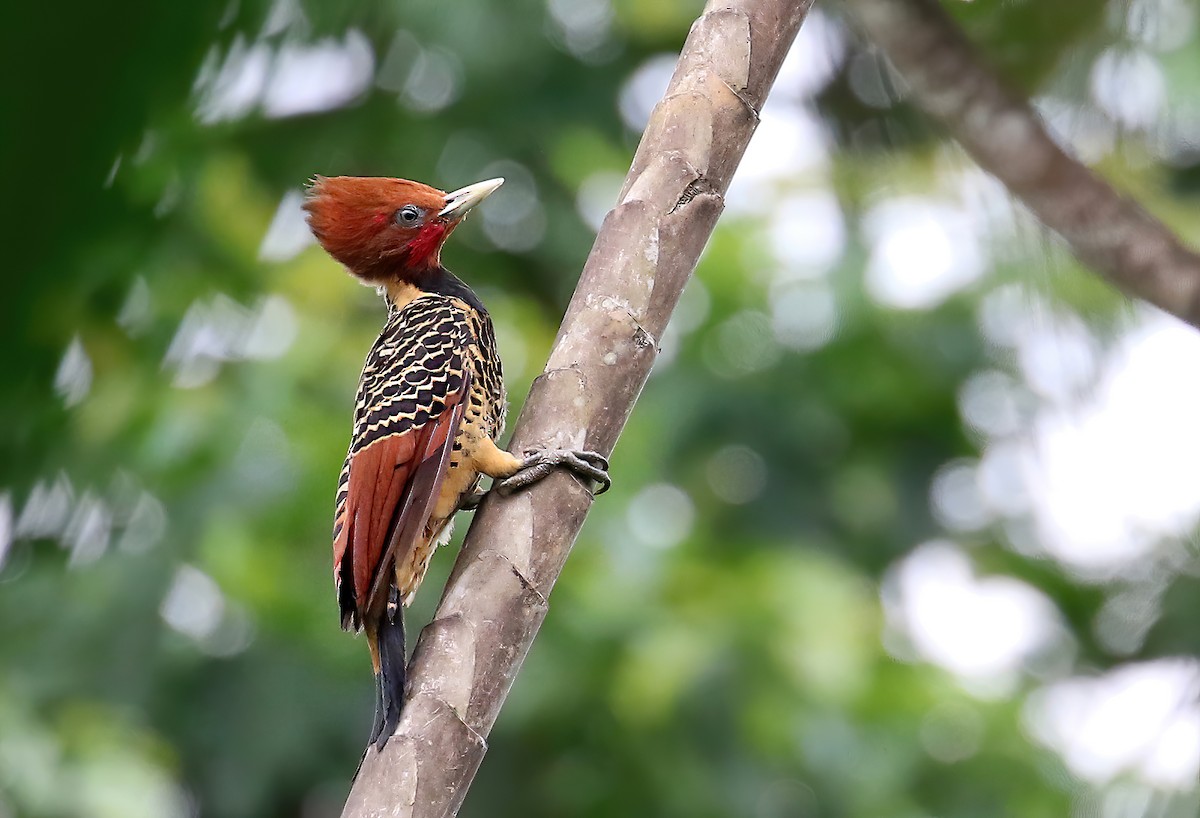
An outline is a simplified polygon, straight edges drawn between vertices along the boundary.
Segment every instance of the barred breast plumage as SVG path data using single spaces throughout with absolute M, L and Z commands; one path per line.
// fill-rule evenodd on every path
M 422 292 L 401 307 L 389 300 L 388 320 L 366 359 L 357 394 L 352 439 L 338 485 L 334 529 L 334 572 L 344 628 L 359 629 L 365 617 L 379 609 L 390 570 L 401 598 L 407 605 L 424 577 L 433 551 L 449 537 L 451 519 L 464 497 L 475 490 L 480 476 L 471 456 L 483 440 L 494 441 L 503 431 L 506 403 L 501 367 L 490 317 L 473 293 L 447 273 L 445 292 Z

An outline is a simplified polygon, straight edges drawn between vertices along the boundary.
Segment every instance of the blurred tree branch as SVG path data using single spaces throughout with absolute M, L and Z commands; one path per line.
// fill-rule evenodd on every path
M 761 106 L 812 0 L 710 0 L 688 37 L 666 95 L 651 116 L 615 208 L 608 215 L 596 239 L 543 374 L 535 381 L 511 443 L 515 451 L 539 445 L 611 452 L 656 358 L 658 341 L 722 209 L 726 189 L 757 124 Z M 397 732 L 381 754 L 369 750 L 342 814 L 348 818 L 371 816 L 451 816 L 456 814 L 485 752 L 488 733 L 548 609 L 547 600 L 591 504 L 591 493 L 575 478 L 562 472 L 511 498 L 490 497 L 477 514 L 433 620 L 422 633 L 413 658 L 404 714 Z
M 939 120 L 976 160 L 1025 203 L 1042 222 L 1065 238 L 1075 255 L 1128 294 L 1145 300 L 1200 328 L 1200 256 L 1185 247 L 1167 227 L 1057 146 L 1027 100 L 1011 92 L 982 61 L 959 27 L 936 0 L 845 0 L 871 39 L 885 53 L 910 86 L 919 105 Z

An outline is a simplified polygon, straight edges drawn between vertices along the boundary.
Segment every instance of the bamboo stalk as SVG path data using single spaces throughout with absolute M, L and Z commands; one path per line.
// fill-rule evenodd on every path
M 723 196 L 757 124 L 759 112 L 783 60 L 811 4 L 811 0 L 710 0 L 688 37 L 666 95 L 653 112 L 616 205 L 602 224 L 542 376 L 535 381 L 511 443 L 514 451 L 535 447 L 584 448 L 610 454 L 649 374 L 662 333 L 723 208 Z M 591 492 L 574 477 L 561 472 L 510 498 L 491 496 L 479 509 L 433 620 L 422 633 L 410 669 L 410 683 L 400 726 L 381 754 L 370 748 L 344 808 L 344 818 L 455 816 L 486 751 L 486 738 L 548 609 L 548 599 L 591 504 Z

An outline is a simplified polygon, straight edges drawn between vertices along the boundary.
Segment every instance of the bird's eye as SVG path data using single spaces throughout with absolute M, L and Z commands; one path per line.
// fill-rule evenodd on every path
M 394 217 L 396 223 L 402 226 L 412 226 L 418 223 L 422 216 L 422 211 L 417 207 L 413 205 L 407 205 L 397 210 Z

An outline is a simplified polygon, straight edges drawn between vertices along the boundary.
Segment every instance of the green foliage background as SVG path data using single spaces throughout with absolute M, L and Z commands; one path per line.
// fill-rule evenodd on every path
M 638 136 L 617 113 L 622 87 L 647 59 L 677 50 L 700 6 L 691 0 L 598 3 L 597 40 L 572 43 L 560 21 L 588 5 L 560 0 L 175 3 L 4 5 L 5 292 L 0 299 L 0 518 L 17 533 L 0 568 L 0 817 L 336 816 L 368 728 L 372 689 L 364 644 L 338 631 L 327 550 L 334 482 L 344 454 L 354 382 L 382 315 L 379 303 L 313 247 L 279 261 L 259 256 L 280 200 L 314 173 L 410 176 L 447 188 L 477 180 L 501 159 L 528 169 L 545 234 L 527 250 L 499 248 L 476 218 L 455 235 L 444 260 L 479 289 L 499 325 L 515 411 L 544 358 L 593 236 L 575 205 L 581 186 L 601 173 L 622 175 Z M 961 385 L 982 367 L 1017 372 L 1011 355 L 987 343 L 976 320 L 982 298 L 1014 280 L 1084 313 L 1105 334 L 1130 311 L 1038 236 L 994 252 L 983 278 L 928 310 L 889 309 L 863 293 L 868 244 L 859 218 L 879 196 L 938 189 L 946 153 L 937 133 L 904 101 L 873 105 L 856 92 L 849 65 L 866 52 L 849 28 L 846 57 L 816 98 L 832 149 L 831 184 L 846 218 L 846 243 L 827 279 L 837 305 L 837 334 L 805 351 L 778 345 L 756 321 L 778 296 L 767 226 L 749 210 L 729 213 L 711 242 L 685 304 L 689 317 L 649 384 L 614 458 L 615 488 L 597 504 L 553 599 L 552 611 L 495 731 L 464 816 L 1022 816 L 1192 814 L 1197 795 L 1143 787 L 1131 772 L 1104 786 L 1082 780 L 1029 735 L 1021 714 L 1026 695 L 1042 681 L 1025 669 L 1005 696 L 972 695 L 946 670 L 886 643 L 880 581 L 916 544 L 948 533 L 930 509 L 930 482 L 947 461 L 978 456 L 984 443 L 959 416 Z M 1089 111 L 1086 65 L 1105 48 L 1129 44 L 1121 3 L 978 0 L 952 9 L 1015 84 Z M 1097 642 L 1094 623 L 1122 579 L 1085 580 L 1052 560 L 1016 549 L 999 523 L 965 535 L 978 572 L 1017 577 L 1051 599 L 1079 649 L 1069 670 L 1091 674 L 1131 661 L 1196 653 L 1195 560 L 1175 562 L 1161 608 L 1136 649 L 1119 654 Z M 205 117 L 226 66 L 255 53 L 277 72 L 287 48 L 350 37 L 369 45 L 377 81 L 330 110 L 270 117 L 252 95 L 243 111 Z M 1199 160 L 1166 162 L 1134 134 L 1101 167 L 1194 240 Z M 424 112 L 399 90 L 431 53 L 456 83 L 452 103 Z M 1192 36 L 1163 59 L 1169 97 L 1184 95 L 1200 48 Z M 441 553 L 410 618 L 426 620 L 454 555 Z M 192 625 L 162 615 L 172 588 L 217 619 Z M 1112 811 L 1113 795 L 1133 791 L 1160 812 Z M 71 397 L 72 372 L 70 348 L 86 357 L 82 394 Z M 800 174 L 767 187 L 772 198 L 813 182 Z M 840 25 L 840 6 L 824 5 L 824 22 Z

